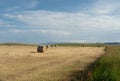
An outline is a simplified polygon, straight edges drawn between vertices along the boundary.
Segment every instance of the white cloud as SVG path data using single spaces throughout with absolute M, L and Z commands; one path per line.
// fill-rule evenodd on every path
M 13 19 L 17 20 L 21 22 L 27 23 L 28 25 L 32 25 L 34 27 L 47 27 L 49 29 L 53 28 L 54 29 L 70 29 L 72 28 L 77 29 L 81 28 L 80 29 L 84 28 L 89 29 L 110 29 L 108 28 L 115 29 L 120 29 L 120 22 L 119 24 L 120 19 L 113 15 L 114 16 L 108 15 L 92 15 L 88 13 L 89 14 L 81 13 L 83 12 L 75 13 L 60 12 L 56 12 L 48 11 L 39 10 L 37 11 L 24 11 L 23 13 L 19 14 L 5 14 L 5 16 L 10 18 Z
M 30 4 L 29 2 L 29 8 L 33 8 L 37 6 L 39 3 L 37 0 L 33 0 Z
M 38 7 L 38 5 L 40 1 L 36 0 L 28 0 L 30 1 L 26 0 L 20 1 L 22 0 L 18 1 L 17 2 L 17 3 L 12 6 L 5 9 L 5 11 L 9 12 L 19 11 L 29 9 L 35 8 L 37 5 Z M 10 4 L 15 2 L 16 1 L 11 1 Z M 4 2 L 3 4 L 5 4 Z M 16 13 L 17 12 L 15 12 L 15 13 Z
M 57 28 L 64 27 L 76 27 L 80 26 L 80 20 L 81 22 L 84 18 L 85 16 L 86 18 L 87 14 L 77 13 L 69 13 L 63 12 L 59 12 L 43 11 L 39 10 L 37 11 L 26 11 L 21 14 L 9 15 L 11 14 L 6 14 L 4 15 L 10 18 L 15 19 L 16 19 L 16 20 L 24 22 L 30 25 L 42 27 L 54 28 L 59 27 Z
M 71 34 L 70 32 L 66 31 L 54 30 L 30 30 L 33 32 L 40 32 L 44 34 L 50 34 L 62 36 L 67 36 Z
M 9 23 L 5 21 L 0 20 L 0 27 L 7 27 L 12 28 L 16 27 L 16 26 Z
M 115 11 L 120 9 L 120 1 L 116 0 L 98 0 L 91 8 L 91 12 L 95 14 L 103 15 L 106 14 L 111 14 L 115 12 Z
M 0 25 L 2 25 L 3 24 L 0 20 Z
M 85 39 L 91 41 L 95 40 L 98 41 L 101 39 L 102 40 L 107 40 L 108 35 L 112 35 L 111 32 L 116 32 L 116 30 L 120 31 L 120 25 L 119 20 L 120 22 L 120 16 L 118 11 L 116 11 L 120 9 L 120 4 L 113 1 L 108 2 L 108 0 L 98 0 L 94 5 L 90 6 L 89 10 L 88 11 L 72 12 L 59 12 L 43 10 L 35 10 L 25 11 L 25 10 L 19 13 L 15 13 L 11 14 L 8 13 L 3 15 L 6 17 L 15 20 L 21 23 L 25 23 L 26 27 L 31 27 L 32 30 L 11 30 L 11 32 L 18 33 L 32 32 L 35 33 L 48 35 L 49 34 L 56 35 L 56 37 L 58 36 L 69 36 L 68 39 L 71 37 L 71 40 L 73 37 L 73 40 L 69 41 L 70 42 L 81 42 Z M 79 40 L 79 39 L 83 39 L 83 40 Z M 67 40 L 67 37 L 66 38 L 65 40 Z M 108 32 L 108 33 L 106 32 L 107 30 Z M 113 40 L 115 38 L 114 36 Z M 103 37 L 104 39 L 101 38 Z M 37 30 L 36 28 L 37 26 Z M 109 38 L 111 38 L 110 36 Z M 117 36 L 116 38 L 118 38 Z
M 27 1 L 24 0 L 23 1 L 20 5 L 21 9 L 27 9 L 35 8 L 37 6 L 39 6 L 37 5 L 41 2 L 40 1 L 36 0 L 28 0 L 30 1 L 26 0 Z M 23 8 L 23 7 L 24 7 L 25 8 Z
M 62 36 L 69 36 L 71 33 L 67 31 L 53 30 L 32 30 L 34 29 L 30 30 L 22 30 L 16 29 L 12 29 L 10 30 L 9 31 L 9 32 L 18 33 L 39 33 L 52 35 L 51 34 L 53 35 Z
M 0 19 L 0 24 L 1 28 L 3 26 L 7 26 L 9 25 L 5 22 L 1 20 Z
M 4 24 L 4 23 L 1 19 L 0 22 L 0 26 Z
M 70 39 L 72 40 L 65 40 L 62 42 L 74 43 L 87 43 L 89 41 L 85 40 L 76 40 Z

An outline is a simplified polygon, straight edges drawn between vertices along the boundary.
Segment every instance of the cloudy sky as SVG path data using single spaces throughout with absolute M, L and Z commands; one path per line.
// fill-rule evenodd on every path
M 97 42 L 120 41 L 120 0 L 0 0 L 0 42 L 14 42 L 33 43 L 54 42 Z

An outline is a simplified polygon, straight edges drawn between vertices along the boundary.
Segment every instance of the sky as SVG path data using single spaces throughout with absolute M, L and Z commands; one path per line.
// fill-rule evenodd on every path
M 56 42 L 68 42 L 85 43 L 90 42 L 88 43 L 107 42 L 119 42 L 120 40 L 120 0 L 0 0 L 0 41 L 1 43 L 6 42 L 14 42 L 31 43 L 35 43 Z

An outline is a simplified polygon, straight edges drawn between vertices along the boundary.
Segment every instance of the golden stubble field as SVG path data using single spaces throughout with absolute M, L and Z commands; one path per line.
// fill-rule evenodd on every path
M 35 46 L 0 46 L 0 81 L 58 81 L 67 80 L 71 74 L 74 70 L 80 70 L 84 69 L 87 65 L 93 62 L 103 54 L 104 54 L 104 47 L 99 47 L 101 48 L 95 47 L 57 47 L 49 48 L 43 53 L 37 53 L 36 51 L 37 47 Z

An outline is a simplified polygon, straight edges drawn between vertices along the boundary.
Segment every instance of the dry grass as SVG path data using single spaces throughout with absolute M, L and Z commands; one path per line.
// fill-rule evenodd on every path
M 104 49 L 103 47 L 99 48 L 95 47 L 63 47 L 49 48 L 43 53 L 37 53 L 36 51 L 37 47 L 35 46 L 0 46 L 0 81 L 58 81 L 67 80 L 72 71 L 80 69 L 83 69 L 89 64 L 99 57 L 104 53 Z

